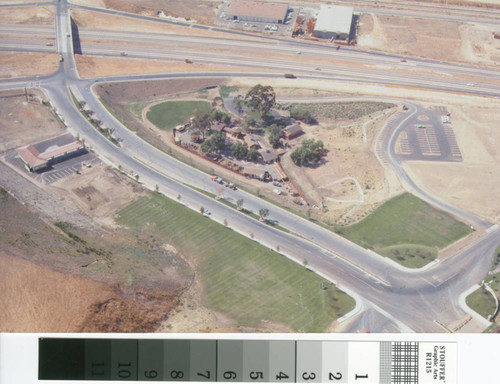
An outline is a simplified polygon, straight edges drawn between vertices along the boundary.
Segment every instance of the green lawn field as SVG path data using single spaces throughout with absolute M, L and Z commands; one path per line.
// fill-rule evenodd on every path
M 190 117 L 194 115 L 198 112 L 209 112 L 211 108 L 209 103 L 205 101 L 166 101 L 168 102 L 161 103 L 154 106 L 147 112 L 147 119 L 161 129 L 170 130 L 179 125 L 188 122 Z
M 379 207 L 370 215 L 358 223 L 338 230 L 339 234 L 366 248 L 371 249 L 404 265 L 411 268 L 418 268 L 435 259 L 438 250 L 469 234 L 472 230 L 469 226 L 456 220 L 450 215 L 434 208 L 425 202 L 408 193 L 404 193 L 391 199 Z
M 151 231 L 163 237 L 183 254 L 196 260 L 197 272 L 202 278 L 204 286 L 204 304 L 208 307 L 228 315 L 236 320 L 239 326 L 256 327 L 264 320 L 286 325 L 297 332 L 324 332 L 334 320 L 351 310 L 355 304 L 354 300 L 343 292 L 330 285 L 327 281 L 281 255 L 260 245 L 254 241 L 236 233 L 204 216 L 158 194 L 152 193 L 123 209 L 119 214 L 118 223 L 143 231 Z M 321 283 L 325 283 L 326 289 L 321 289 Z
M 466 301 L 467 305 L 482 316 L 487 319 L 489 315 L 493 314 L 496 308 L 496 304 L 494 299 L 490 292 L 484 289 L 480 288 L 471 294 L 467 296 Z

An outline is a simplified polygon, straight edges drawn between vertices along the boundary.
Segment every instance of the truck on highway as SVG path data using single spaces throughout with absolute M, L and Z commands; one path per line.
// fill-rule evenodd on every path
M 295 75 L 290 73 L 287 73 L 283 75 L 285 76 L 283 77 L 291 79 L 296 79 L 296 76 Z
M 193 62 L 193 60 L 189 59 L 185 59 L 185 63 L 192 64 Z

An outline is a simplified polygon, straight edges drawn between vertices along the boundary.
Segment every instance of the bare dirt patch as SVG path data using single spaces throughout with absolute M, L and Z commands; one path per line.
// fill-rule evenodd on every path
M 73 205 L 77 207 L 83 212 L 102 224 L 111 227 L 115 226 L 113 217 L 120 209 L 129 204 L 141 196 L 145 194 L 145 190 L 135 182 L 122 175 L 119 171 L 112 169 L 103 163 L 99 163 L 90 168 L 84 167 L 80 174 L 74 174 L 58 180 L 50 185 L 46 186 L 46 188 L 57 195 L 70 200 Z
M 220 2 L 215 0 L 195 0 L 173 1 L 166 2 L 155 0 L 144 0 L 138 5 L 136 1 L 130 0 L 74 0 L 73 3 L 96 7 L 106 8 L 133 13 L 141 14 L 155 17 L 158 11 L 163 11 L 165 15 L 175 17 L 188 18 L 204 24 L 211 24 L 216 15 L 217 9 Z
M 26 92 L 23 90 L 19 90 L 0 92 L 0 151 L 3 151 L 24 145 L 37 142 L 60 135 L 64 132 L 65 128 L 52 111 L 47 107 L 41 104 L 41 100 L 46 100 L 45 95 L 40 90 L 32 89 L 27 89 Z
M 361 24 L 358 34 L 358 46 L 362 48 L 379 50 L 399 54 L 429 58 L 437 60 L 478 63 L 492 65 L 497 62 L 500 55 L 500 43 L 493 38 L 493 26 L 479 25 L 440 20 L 439 23 L 432 19 L 403 17 L 399 16 L 379 15 L 366 13 L 362 15 L 360 20 Z
M 58 66 L 57 57 L 56 53 L 22 53 L 18 52 L 14 53 L 4 52 L 0 52 L 0 78 L 9 78 L 27 76 L 49 74 L 55 72 Z
M 287 154 L 283 159 L 283 166 L 295 184 L 299 186 L 313 208 L 309 213 L 312 217 L 321 219 L 331 224 L 350 224 L 363 218 L 379 204 L 392 196 L 397 186 L 391 184 L 385 177 L 385 171 L 376 158 L 373 150 L 374 140 L 376 135 L 392 112 L 388 110 L 373 113 L 363 117 L 351 120 L 339 118 L 325 117 L 319 120 L 319 125 L 309 126 L 302 124 L 305 133 L 301 138 L 292 139 L 288 141 L 292 148 L 298 147 L 303 140 L 312 138 L 322 140 L 327 152 L 321 164 L 305 167 L 295 166 Z M 367 140 L 363 141 L 363 125 Z M 345 111 L 350 112 L 347 105 Z
M 139 20 L 134 18 L 123 16 L 117 16 L 91 11 L 79 9 L 75 9 L 72 13 L 73 18 L 76 24 L 81 28 L 128 31 L 173 34 L 186 34 L 198 36 L 227 37 L 227 34 L 223 33 L 204 30 L 196 28 L 190 28 L 164 23 L 151 21 Z M 149 10 L 144 10 L 145 13 L 139 12 L 130 12 L 144 14 L 148 16 L 156 16 L 156 12 Z M 174 7 L 178 4 L 184 6 L 187 2 L 171 2 Z M 246 40 L 254 40 L 260 38 L 257 36 L 255 37 L 241 37 Z M 213 19 L 211 19 L 208 24 L 212 23 Z
M 500 118 L 498 103 L 494 101 L 484 103 L 482 107 L 472 106 L 458 106 L 448 107 L 452 115 L 452 124 L 463 158 L 463 163 L 445 163 L 407 162 L 405 166 L 416 178 L 419 184 L 444 200 L 465 210 L 474 213 L 483 218 L 497 223 L 500 219 L 500 196 L 498 190 L 500 183 L 500 171 L 498 167 L 500 160 L 500 152 L 498 144 L 500 140 L 500 132 L 497 128 L 497 124 Z
M 3 8 L 0 14 L 0 22 L 4 23 L 17 24 L 51 25 L 54 25 L 55 15 L 53 6 L 27 6 L 19 7 L 11 6 L 13 7 Z

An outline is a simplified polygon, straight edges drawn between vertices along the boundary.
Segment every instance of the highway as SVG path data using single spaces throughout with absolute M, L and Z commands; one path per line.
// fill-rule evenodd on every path
M 363 303 L 366 314 L 372 318 L 373 330 L 383 330 L 387 327 L 401 331 L 436 332 L 444 331 L 435 321 L 447 324 L 463 319 L 466 315 L 458 305 L 458 295 L 485 276 L 491 265 L 491 255 L 500 242 L 500 230 L 491 229 L 471 246 L 459 252 L 454 256 L 423 271 L 409 271 L 314 224 L 242 191 L 224 190 L 224 197 L 231 202 L 243 197 L 245 208 L 256 211 L 261 208 L 269 208 L 272 219 L 293 233 L 288 234 L 252 219 L 190 188 L 186 184 L 216 193 L 214 184 L 207 175 L 162 153 L 141 140 L 113 117 L 102 105 L 92 91 L 92 86 L 97 82 L 193 77 L 227 77 L 228 73 L 202 73 L 125 76 L 83 80 L 79 78 L 74 60 L 71 33 L 68 2 L 62 0 L 57 2 L 56 30 L 57 38 L 56 51 L 65 57 L 57 72 L 48 76 L 40 76 L 36 79 L 47 92 L 55 108 L 63 117 L 70 130 L 85 138 L 87 143 L 108 162 L 137 172 L 142 182 L 151 189 L 158 185 L 161 192 L 173 198 L 181 194 L 183 203 L 196 210 L 201 206 L 211 209 L 213 219 L 221 222 L 226 219 L 229 226 L 247 236 L 252 233 L 256 240 L 272 248 L 280 247 L 280 251 L 300 263 L 306 259 L 310 267 L 333 280 Z M 312 75 L 310 68 L 286 60 L 263 62 L 253 58 L 246 60 L 240 57 L 234 59 L 234 65 L 255 68 L 256 73 L 238 72 L 230 75 L 264 77 L 261 71 L 281 68 L 292 69 L 302 76 L 331 80 L 338 76 L 345 77 L 347 70 L 336 72 L 334 68 Z M 121 139 L 121 146 L 117 147 L 103 137 L 82 117 L 69 96 L 69 86 L 83 99 L 106 126 L 115 129 L 115 135 Z M 353 81 L 385 84 L 402 83 L 425 86 L 426 75 L 394 76 L 383 71 L 366 73 L 361 68 L 358 72 L 348 71 Z M 471 90 L 466 84 L 440 83 L 437 89 L 500 96 L 499 87 L 486 80 L 498 81 L 498 72 L 481 68 L 479 76 L 485 79 L 485 85 Z M 388 135 L 384 144 L 388 157 L 405 186 L 428 200 L 433 200 L 411 180 L 394 157 L 393 151 L 395 135 Z M 436 199 L 433 203 L 483 228 L 491 228 L 491 224 Z M 9 89 L 26 86 L 36 78 L 25 78 L 0 82 L 0 89 Z M 412 109 L 401 116 L 397 131 L 418 107 L 412 105 Z M 367 324 L 362 314 L 358 323 L 354 323 L 352 331 Z M 269 52 L 276 49 L 276 41 L 258 46 L 259 50 L 267 45 Z M 448 65 L 458 71 L 471 69 L 461 66 Z M 271 73 L 266 74 L 270 77 L 283 76 Z M 373 309 L 383 316 L 373 316 Z M 311 51 L 322 48 L 311 45 Z M 447 65 L 431 62 L 432 65 Z M 360 54 L 354 50 L 352 56 Z

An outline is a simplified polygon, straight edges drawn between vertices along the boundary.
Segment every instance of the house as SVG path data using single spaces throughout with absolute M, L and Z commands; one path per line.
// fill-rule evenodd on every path
M 246 135 L 244 139 L 244 142 L 247 144 L 248 148 L 252 148 L 259 149 L 261 148 L 260 141 L 260 137 L 253 135 Z
M 287 139 L 291 139 L 301 134 L 303 131 L 300 125 L 296 124 L 293 124 L 283 129 L 282 133 L 285 138 Z
M 218 122 L 217 121 L 211 123 L 210 130 L 216 132 L 224 132 L 227 127 L 226 126 L 224 123 Z
M 273 149 L 264 149 L 260 151 L 260 153 L 264 162 L 268 164 L 272 163 L 279 157 Z
M 245 135 L 245 134 L 242 128 L 241 127 L 237 127 L 229 128 L 226 127 L 225 131 L 229 133 L 232 137 L 240 139 L 243 139 Z

